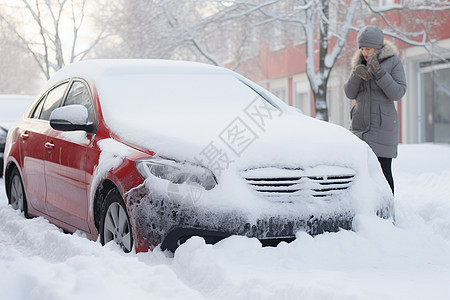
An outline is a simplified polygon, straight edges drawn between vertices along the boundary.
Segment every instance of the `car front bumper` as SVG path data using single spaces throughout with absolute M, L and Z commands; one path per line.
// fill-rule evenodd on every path
M 289 210 L 288 204 L 285 213 L 274 213 L 270 211 L 260 214 L 256 217 L 250 213 L 233 209 L 219 211 L 197 206 L 191 202 L 182 201 L 168 194 L 151 191 L 144 185 L 132 190 L 126 194 L 126 199 L 134 232 L 136 252 L 152 249 L 157 245 L 161 243 L 161 249 L 175 251 L 178 246 L 192 236 L 202 236 L 207 243 L 215 243 L 231 235 L 239 235 L 259 239 L 263 245 L 276 245 L 281 241 L 294 241 L 297 231 L 304 231 L 311 235 L 315 235 L 327 232 L 335 232 L 341 229 L 351 230 L 354 213 L 349 210 L 320 215 Z

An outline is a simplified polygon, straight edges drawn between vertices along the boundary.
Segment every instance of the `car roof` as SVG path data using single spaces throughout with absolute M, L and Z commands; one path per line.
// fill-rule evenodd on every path
M 92 60 L 86 60 L 74 63 L 64 67 L 52 76 L 46 85 L 45 89 L 49 88 L 57 83 L 67 79 L 79 77 L 87 80 L 91 80 L 95 82 L 97 78 L 104 75 L 151 73 L 175 73 L 179 74 L 184 73 L 223 73 L 232 72 L 226 69 L 202 63 L 185 61 L 166 60 L 154 59 L 94 59 Z

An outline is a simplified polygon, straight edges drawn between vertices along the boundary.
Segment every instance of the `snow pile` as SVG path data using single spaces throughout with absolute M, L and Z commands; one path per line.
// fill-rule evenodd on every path
M 173 298 L 181 299 L 186 296 L 191 299 L 201 298 L 200 294 L 180 281 L 168 265 L 157 263 L 148 264 L 140 262 L 138 257 L 126 256 L 115 247 L 108 246 L 103 248 L 99 242 L 92 242 L 81 236 L 72 236 L 64 234 L 58 229 L 41 218 L 26 220 L 21 215 L 2 204 L 0 210 L 0 268 L 2 299 L 101 299 L 140 298 L 162 299 Z M 160 252 L 155 256 L 165 257 Z
M 394 161 L 394 170 L 399 178 L 399 184 L 407 186 L 407 190 L 399 188 L 397 192 L 397 197 L 406 201 L 397 201 L 397 208 L 399 220 L 398 225 L 403 227 L 417 227 L 417 229 L 426 229 L 450 241 L 450 154 L 448 145 L 419 144 L 421 145 L 410 145 L 404 153 L 399 153 L 399 158 Z
M 355 231 L 344 231 L 312 237 L 302 232 L 297 233 L 297 240 L 289 244 L 284 243 L 275 248 L 263 248 L 256 239 L 234 236 L 214 245 L 206 245 L 202 239 L 194 237 L 181 246 L 173 256 L 156 248 L 153 252 L 123 254 L 118 246 L 111 244 L 101 248 L 100 242 L 92 242 L 82 236 L 65 234 L 42 218 L 28 220 L 5 204 L 7 200 L 3 190 L 0 194 L 0 287 L 3 299 L 118 299 L 122 298 L 181 299 L 448 299 L 450 271 L 450 146 L 427 145 L 400 145 L 398 160 L 394 160 L 394 174 L 396 186 L 396 225 L 376 217 L 361 215 L 354 220 Z

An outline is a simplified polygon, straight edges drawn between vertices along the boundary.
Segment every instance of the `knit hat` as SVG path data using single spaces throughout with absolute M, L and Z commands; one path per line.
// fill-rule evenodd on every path
M 383 31 L 379 28 L 375 26 L 366 26 L 360 30 L 357 37 L 358 41 L 358 44 L 359 48 L 364 47 L 369 47 L 379 49 L 381 49 L 383 45 L 384 40 L 384 36 Z

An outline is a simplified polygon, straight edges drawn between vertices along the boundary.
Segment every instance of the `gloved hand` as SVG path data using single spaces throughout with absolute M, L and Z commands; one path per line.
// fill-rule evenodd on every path
M 363 64 L 359 64 L 353 69 L 353 73 L 356 77 L 357 76 L 366 81 L 371 79 L 372 77 L 372 75 L 371 75 Z
M 377 51 L 368 58 L 367 63 L 367 71 L 371 74 L 377 79 L 378 79 L 384 75 L 385 71 L 382 69 L 378 60 L 378 51 Z

